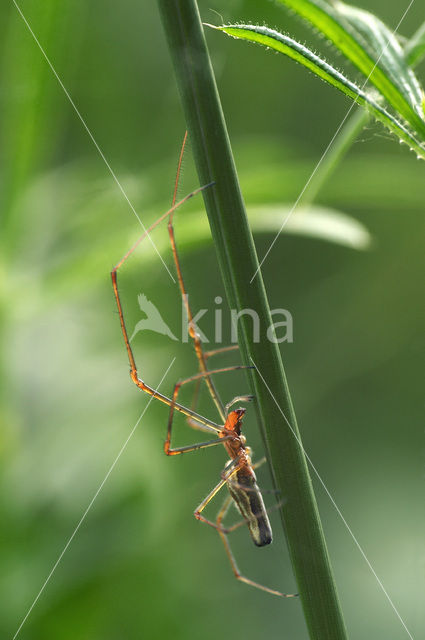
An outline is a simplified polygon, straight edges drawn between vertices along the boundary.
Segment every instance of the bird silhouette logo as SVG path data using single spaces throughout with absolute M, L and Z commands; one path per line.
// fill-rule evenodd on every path
M 173 340 L 177 341 L 178 339 L 172 332 L 161 316 L 158 310 L 152 302 L 148 300 L 144 294 L 138 294 L 138 301 L 141 311 L 146 315 L 146 318 L 141 319 L 135 326 L 132 336 L 130 338 L 130 342 L 140 331 L 149 330 L 164 335 L 166 335 Z

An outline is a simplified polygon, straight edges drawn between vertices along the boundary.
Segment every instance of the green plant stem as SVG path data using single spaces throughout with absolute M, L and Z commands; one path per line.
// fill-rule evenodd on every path
M 351 147 L 359 134 L 370 119 L 369 113 L 361 107 L 357 107 L 356 111 L 350 116 L 336 136 L 327 150 L 323 159 L 318 166 L 307 188 L 299 200 L 297 207 L 305 209 L 315 201 L 317 195 L 326 181 L 331 177 L 343 158 Z
M 238 310 L 254 309 L 260 318 L 260 342 L 254 342 L 250 317 L 242 316 L 239 325 L 239 340 L 243 361 L 249 365 L 255 365 L 269 386 L 270 393 L 255 368 L 249 370 L 251 385 L 256 398 L 256 408 L 275 483 L 285 501 L 281 511 L 292 562 L 311 638 L 323 640 L 341 640 L 347 637 L 338 600 L 315 498 L 302 447 L 295 416 L 278 347 L 267 338 L 266 331 L 272 322 L 261 273 L 249 282 L 259 266 L 244 207 L 220 102 L 195 0 L 158 0 L 180 91 L 199 177 L 201 184 L 215 183 L 213 187 L 202 191 L 230 308 Z

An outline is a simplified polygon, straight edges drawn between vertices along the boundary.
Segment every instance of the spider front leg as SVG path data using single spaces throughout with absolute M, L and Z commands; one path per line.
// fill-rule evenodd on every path
M 211 374 L 222 373 L 247 368 L 241 364 L 240 366 L 235 366 L 212 370 L 204 371 L 182 380 L 175 385 L 171 400 L 166 439 L 164 445 L 164 450 L 167 455 L 177 455 L 183 453 L 221 444 L 230 438 L 222 437 L 211 441 L 198 443 L 191 445 L 175 448 L 171 447 L 171 437 L 174 414 L 177 403 L 177 397 L 182 386 L 190 382 L 197 381 L 204 378 L 210 378 Z M 188 421 L 189 425 L 207 432 L 220 433 L 221 429 L 218 429 L 197 421 L 195 413 Z

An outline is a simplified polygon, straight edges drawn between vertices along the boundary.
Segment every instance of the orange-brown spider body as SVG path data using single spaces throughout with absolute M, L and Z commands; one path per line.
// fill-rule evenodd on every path
M 246 445 L 246 437 L 241 433 L 242 421 L 246 409 L 237 409 L 229 413 L 222 431 L 219 436 L 228 439 L 223 443 L 231 459 L 228 467 L 234 466 L 235 472 L 225 477 L 229 491 L 241 514 L 247 523 L 252 539 L 257 546 L 264 546 L 272 542 L 272 532 L 270 523 L 261 493 L 257 483 L 251 460 L 251 450 Z

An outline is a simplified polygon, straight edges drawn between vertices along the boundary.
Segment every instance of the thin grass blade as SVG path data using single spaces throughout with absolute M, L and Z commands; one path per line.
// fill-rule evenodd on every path
M 253 394 L 256 398 L 255 406 L 274 482 L 285 497 L 285 503 L 280 510 L 306 621 L 311 638 L 325 640 L 346 640 L 347 636 L 315 498 L 302 446 L 287 382 L 277 344 L 268 339 L 265 327 L 270 326 L 271 314 L 250 229 L 248 224 L 226 127 L 197 6 L 194 0 L 158 0 L 182 99 L 200 182 L 205 185 L 214 180 L 214 188 L 202 191 L 230 309 L 255 309 L 260 318 L 260 335 L 258 341 L 253 339 L 251 324 L 245 316 L 241 318 L 239 340 L 243 362 L 253 368 L 247 370 Z M 266 386 L 259 372 L 265 371 L 268 382 Z

